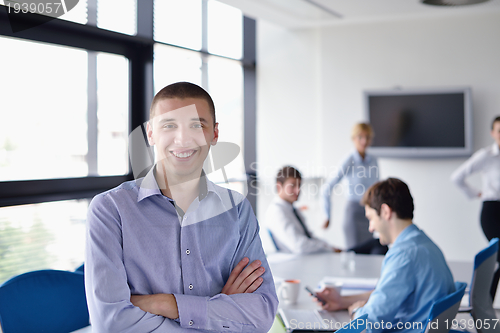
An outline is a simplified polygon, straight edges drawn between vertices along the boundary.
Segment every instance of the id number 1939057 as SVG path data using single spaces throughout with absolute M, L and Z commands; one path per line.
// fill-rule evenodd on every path
M 11 4 L 10 1 L 5 1 L 7 4 L 8 13 L 36 13 L 45 15 L 49 14 L 56 15 L 61 14 L 66 12 L 61 2 L 51 3 L 22 3 L 18 2 Z
M 447 329 L 490 329 L 494 329 L 498 326 L 499 319 L 496 318 L 492 319 L 479 319 L 475 320 L 471 318 L 469 319 L 454 319 L 450 321 L 448 319 L 444 321 Z

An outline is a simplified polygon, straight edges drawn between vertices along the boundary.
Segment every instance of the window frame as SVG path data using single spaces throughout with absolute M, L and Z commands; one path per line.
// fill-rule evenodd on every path
M 90 12 L 95 6 L 96 0 L 89 0 L 89 23 L 85 25 L 55 18 L 47 23 L 44 16 L 31 13 L 23 14 L 22 19 L 27 24 L 46 22 L 33 28 L 14 33 L 10 27 L 6 6 L 0 4 L 0 36 L 77 48 L 92 52 L 103 52 L 125 56 L 129 61 L 129 133 L 148 120 L 150 103 L 153 97 L 153 50 L 155 42 L 179 48 L 183 47 L 155 41 L 153 37 L 153 12 L 154 0 L 141 0 L 137 8 L 137 34 L 132 36 L 95 27 L 95 13 Z M 117 186 L 123 182 L 135 179 L 129 165 L 129 173 L 121 176 L 92 176 L 73 178 L 61 178 L 37 180 L 0 181 L 0 207 L 47 202 L 61 200 L 90 198 L 97 194 Z M 244 123 L 244 159 L 249 191 L 248 197 L 255 211 L 256 208 L 255 185 L 251 185 L 256 179 L 255 170 L 252 170 L 252 163 L 256 161 L 256 146 L 255 142 L 256 132 L 256 67 L 255 44 L 256 24 L 254 20 L 243 16 L 243 57 L 240 61 L 243 69 Z M 208 53 L 205 47 L 198 52 L 203 55 L 226 58 L 222 56 Z M 203 0 L 205 23 L 206 21 L 206 4 L 207 0 Z M 202 33 L 206 41 L 206 24 L 204 24 Z

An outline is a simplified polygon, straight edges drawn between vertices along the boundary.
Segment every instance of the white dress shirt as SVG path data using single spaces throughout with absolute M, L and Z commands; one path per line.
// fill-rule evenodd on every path
M 331 252 L 333 247 L 326 242 L 311 235 L 311 239 L 306 236 L 304 229 L 293 211 L 293 205 L 277 196 L 270 205 L 266 213 L 266 223 L 267 227 L 271 232 L 280 252 L 302 254 L 325 252 Z M 305 225 L 305 219 L 298 208 L 296 211 Z M 308 230 L 310 234 L 312 233 Z
M 451 175 L 452 181 L 464 191 L 469 198 L 477 198 L 481 193 L 481 201 L 500 201 L 500 148 L 495 142 L 493 145 L 480 149 L 475 153 Z M 477 172 L 482 172 L 482 190 L 480 191 L 465 182 L 466 177 Z

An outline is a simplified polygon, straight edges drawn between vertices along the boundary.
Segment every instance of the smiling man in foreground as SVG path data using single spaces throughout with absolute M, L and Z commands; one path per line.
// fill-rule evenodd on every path
M 367 331 L 372 332 L 422 332 L 432 305 L 436 300 L 455 291 L 454 280 L 441 251 L 424 232 L 412 223 L 414 206 L 408 186 L 400 180 L 395 178 L 390 178 L 371 186 L 365 193 L 361 203 L 365 205 L 365 212 L 369 222 L 369 228 L 371 232 L 377 231 L 380 236 L 380 244 L 385 245 L 392 244 L 383 261 L 381 275 L 375 290 L 358 295 L 342 296 L 334 289 L 328 288 L 318 293 L 318 297 L 326 301 L 322 308 L 332 311 L 347 309 L 355 318 L 368 313 Z
M 213 101 L 207 92 L 200 87 L 185 81 L 164 87 L 153 99 L 147 133 L 149 144 L 155 147 L 156 164 L 144 178 L 125 183 L 94 198 L 89 208 L 85 274 L 86 291 L 92 325 L 97 332 L 173 332 L 191 330 L 226 332 L 267 332 L 273 322 L 278 302 L 272 277 L 260 241 L 258 224 L 249 202 L 239 193 L 219 187 L 207 179 L 203 171 L 203 164 L 211 146 L 217 143 L 219 133 Z

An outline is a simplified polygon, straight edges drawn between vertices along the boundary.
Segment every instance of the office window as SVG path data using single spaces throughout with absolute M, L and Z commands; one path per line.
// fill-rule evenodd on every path
M 86 216 L 89 200 L 69 200 L 38 204 L 25 205 L 0 208 L 0 284 L 11 277 L 20 274 L 30 271 L 42 269 L 50 269 L 73 270 L 82 264 L 84 259 L 85 237 L 85 226 Z
M 202 0 L 154 0 L 154 39 L 157 41 L 170 44 L 188 48 L 195 50 L 200 50 L 202 46 Z
M 202 86 L 202 60 L 201 53 L 173 47 L 161 44 L 155 44 L 154 51 L 154 89 L 156 93 L 164 87 L 169 84 L 181 81 L 187 81 Z
M 97 54 L 97 115 L 98 133 L 97 140 L 98 144 L 97 149 L 97 175 L 101 176 L 112 175 L 123 175 L 128 173 L 129 166 L 128 159 L 128 144 L 129 123 L 128 119 L 129 115 L 129 104 L 128 91 L 129 81 L 128 74 L 129 60 L 122 56 L 103 53 Z
M 208 51 L 213 54 L 216 54 L 236 59 L 240 59 L 242 56 L 242 14 L 240 10 L 215 0 L 208 0 Z
M 233 142 L 242 148 L 243 110 L 241 106 L 243 93 L 242 61 L 223 59 L 217 55 L 239 59 L 238 54 L 217 50 L 216 28 L 207 28 L 209 12 L 216 10 L 204 0 L 157 0 L 154 7 L 141 8 L 141 15 L 137 15 L 138 0 L 115 2 L 119 9 L 111 7 L 109 0 L 80 0 L 76 6 L 61 17 L 18 34 L 11 33 L 6 16 L 0 12 L 0 51 L 0 60 L 4 65 L 2 70 L 0 111 L 0 282 L 14 275 L 32 270 L 48 268 L 72 270 L 83 262 L 86 211 L 91 197 L 134 177 L 129 167 L 127 144 L 129 132 L 146 121 L 150 96 L 167 84 L 178 81 L 189 81 L 202 86 L 213 95 L 222 129 L 221 140 Z M 244 193 L 244 170 L 242 160 L 232 162 L 224 169 L 230 178 L 230 186 Z M 241 52 L 241 43 L 226 33 L 221 37 Z M 154 25 L 154 36 L 147 37 L 147 26 Z M 135 36 L 138 26 L 144 29 L 141 38 Z M 218 169 L 216 181 L 224 181 Z M 210 39 L 213 45 L 211 50 L 206 46 Z M 117 32 L 112 35 L 104 29 Z
M 10 66 L 4 66 L 0 83 L 2 94 L 2 113 L 0 113 L 0 181 L 80 177 L 91 175 L 119 175 L 128 173 L 127 147 L 128 119 L 128 62 L 123 56 L 100 54 L 98 58 L 97 93 L 99 134 L 97 147 L 89 145 L 88 134 L 93 129 L 88 127 L 88 114 L 97 112 L 88 103 L 88 54 L 85 50 L 0 37 L 0 48 L 10 52 L 0 52 L 0 61 Z M 99 172 L 93 172 L 89 166 L 92 155 L 98 155 Z
M 97 0 L 97 26 L 100 28 L 117 32 L 130 35 L 136 35 L 137 0 L 122 0 L 118 1 L 102 0 Z
M 219 142 L 229 142 L 237 145 L 240 149 L 240 155 L 225 167 L 225 171 L 228 178 L 233 179 L 239 179 L 244 178 L 245 172 L 243 160 L 243 77 L 242 67 L 239 62 L 211 56 L 208 60 L 208 89 L 214 101 L 217 119 L 219 123 Z M 209 176 L 213 181 L 220 183 L 225 181 L 220 170 Z
M 2 93 L 0 120 L 0 181 L 16 180 L 76 177 L 87 175 L 87 165 L 85 159 L 87 152 L 87 52 L 83 50 L 7 38 L 0 38 L 0 49 L 10 52 L 0 52 L 0 62 L 4 63 L 0 85 Z

